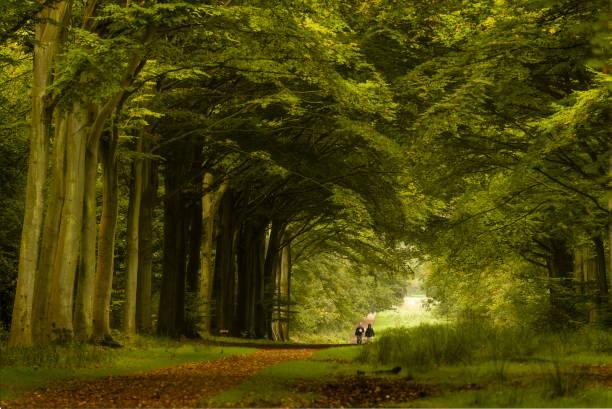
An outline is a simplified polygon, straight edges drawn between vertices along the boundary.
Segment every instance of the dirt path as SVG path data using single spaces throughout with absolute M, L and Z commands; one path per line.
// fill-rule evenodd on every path
M 9 402 L 5 402 L 3 408 L 34 407 L 57 408 L 76 407 L 101 408 L 166 407 L 195 407 L 199 401 L 236 385 L 262 369 L 277 363 L 290 360 L 300 360 L 309 358 L 314 351 L 309 349 L 271 349 L 258 351 L 249 355 L 228 357 L 220 360 L 196 362 L 168 368 L 122 376 L 109 377 L 87 381 L 81 380 L 66 381 L 48 389 L 35 391 Z

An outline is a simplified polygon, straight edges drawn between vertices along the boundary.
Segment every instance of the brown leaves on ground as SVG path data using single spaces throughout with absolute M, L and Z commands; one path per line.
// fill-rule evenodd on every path
M 307 393 L 313 393 L 317 396 L 310 402 L 303 402 L 299 406 L 322 407 L 380 407 L 396 402 L 405 402 L 422 398 L 429 395 L 429 387 L 415 383 L 410 378 L 402 378 L 398 379 L 356 376 L 336 378 L 331 382 L 302 382 L 297 385 L 297 391 Z
M 79 380 L 67 381 L 47 389 L 34 391 L 13 401 L 5 402 L 3 407 L 15 408 L 22 407 L 69 408 L 78 407 L 92 408 L 177 407 L 195 407 L 202 398 L 213 395 L 232 387 L 264 368 L 283 361 L 308 359 L 314 351 L 305 349 L 277 349 L 275 350 L 261 350 L 249 355 L 228 357 L 223 359 L 190 363 L 174 367 L 122 376 L 113 376 L 89 381 Z

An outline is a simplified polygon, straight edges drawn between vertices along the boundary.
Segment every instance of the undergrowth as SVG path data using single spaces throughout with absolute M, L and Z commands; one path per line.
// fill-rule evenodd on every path
M 417 327 L 388 329 L 374 342 L 364 346 L 360 357 L 361 361 L 373 364 L 401 364 L 407 367 L 426 367 L 457 364 L 466 364 L 491 360 L 498 363 L 503 376 L 504 361 L 536 358 L 544 360 L 553 361 L 566 355 L 583 352 L 612 353 L 612 332 L 600 329 L 586 327 L 578 331 L 571 331 L 556 333 L 540 333 L 527 328 L 498 328 L 482 323 L 458 323 L 460 324 L 438 325 L 424 324 Z

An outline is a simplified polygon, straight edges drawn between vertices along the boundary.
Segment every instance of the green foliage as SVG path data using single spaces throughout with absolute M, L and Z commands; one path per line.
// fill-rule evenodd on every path
M 392 329 L 386 331 L 373 343 L 365 345 L 360 359 L 371 364 L 392 365 L 398 364 L 410 368 L 429 367 L 462 364 L 468 364 L 491 361 L 501 364 L 496 369 L 503 372 L 503 362 L 539 358 L 556 362 L 563 357 L 582 352 L 592 352 L 608 354 L 612 351 L 609 346 L 612 336 L 611 332 L 593 328 L 586 328 L 579 332 L 539 333 L 526 327 L 498 328 L 489 325 L 482 321 L 476 321 L 447 325 L 422 325 L 417 327 Z
M 26 117 L 29 110 L 29 100 L 23 97 L 29 93 L 29 77 L 31 70 L 29 57 L 12 43 L 9 47 L 0 46 L 0 167 L 0 219 L 0 327 L 8 328 L 17 276 L 19 242 L 23 217 L 23 201 L 26 176 L 27 172 L 28 140 L 27 132 L 28 124 Z M 2 60 L 6 57 L 7 61 Z
M 334 254 L 320 254 L 299 262 L 294 266 L 292 287 L 294 292 L 295 314 L 291 329 L 293 338 L 297 340 L 331 339 L 345 342 L 347 338 L 351 339 L 354 324 L 371 311 L 381 311 L 401 303 L 405 291 L 406 283 L 401 273 L 395 276 L 367 264 L 349 260 Z

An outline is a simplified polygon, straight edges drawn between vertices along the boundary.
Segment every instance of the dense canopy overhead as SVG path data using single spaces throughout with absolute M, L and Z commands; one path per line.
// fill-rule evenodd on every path
M 3 300 L 14 299 L 12 311 L 2 310 L 2 321 L 11 327 L 11 344 L 24 345 L 74 339 L 114 344 L 111 329 L 121 327 L 123 331 L 206 337 L 216 333 L 287 340 L 290 328 L 333 327 L 400 301 L 406 280 L 418 265 L 428 292 L 447 312 L 479 314 L 508 322 L 524 317 L 516 294 L 529 295 L 538 312 L 528 318 L 564 326 L 590 320 L 605 322 L 609 314 L 610 226 L 609 50 L 605 1 L 487 1 L 307 0 L 299 1 L 9 0 L 0 5 L 0 113 L 2 204 L 0 232 Z M 316 299 L 338 297 L 323 311 Z M 338 290 L 343 287 L 362 288 L 362 293 Z

